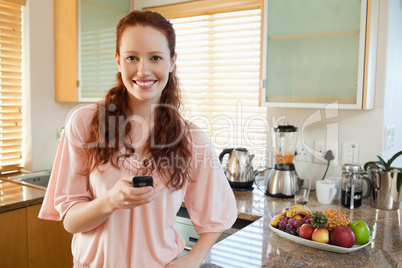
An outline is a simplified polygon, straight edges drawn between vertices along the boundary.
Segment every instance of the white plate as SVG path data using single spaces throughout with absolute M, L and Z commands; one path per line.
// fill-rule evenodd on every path
M 371 243 L 372 241 L 372 236 L 366 244 L 360 245 L 354 245 L 354 246 L 350 248 L 346 248 L 328 244 L 321 243 L 306 239 L 293 235 L 289 234 L 274 227 L 270 226 L 269 226 L 271 230 L 278 234 L 280 236 L 288 239 L 294 242 L 307 246 L 315 248 L 334 252 L 339 253 L 348 253 L 356 251 L 365 247 Z

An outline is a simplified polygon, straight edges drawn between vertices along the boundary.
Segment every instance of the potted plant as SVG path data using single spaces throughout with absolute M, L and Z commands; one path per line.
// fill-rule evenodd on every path
M 371 206 L 382 209 L 399 209 L 402 205 L 402 168 L 392 166 L 392 164 L 398 157 L 402 155 L 402 150 L 393 155 L 387 162 L 382 157 L 378 156 L 379 161 L 372 161 L 368 162 L 364 165 L 364 169 L 367 171 L 372 185 L 372 189 Z

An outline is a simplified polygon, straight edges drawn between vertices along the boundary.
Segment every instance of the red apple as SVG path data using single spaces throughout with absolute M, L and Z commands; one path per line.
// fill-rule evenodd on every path
M 352 229 L 348 226 L 342 225 L 337 225 L 330 233 L 330 244 L 342 247 L 348 248 L 352 247 L 355 243 L 355 235 Z
M 315 229 L 315 227 L 313 225 L 304 223 L 300 228 L 299 233 L 299 237 L 300 237 L 311 240 L 312 234 Z
M 327 228 L 316 228 L 313 232 L 311 237 L 313 241 L 328 244 L 329 242 L 329 232 Z

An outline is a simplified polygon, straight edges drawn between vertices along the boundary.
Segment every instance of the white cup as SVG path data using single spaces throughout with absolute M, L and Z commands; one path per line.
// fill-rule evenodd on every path
M 334 198 L 334 200 L 340 200 L 341 198 L 341 179 L 338 177 L 327 177 L 323 180 L 325 180 L 335 183 L 337 192 Z
M 318 202 L 322 204 L 331 204 L 337 192 L 336 185 L 335 183 L 327 180 L 320 180 L 316 182 L 316 193 Z

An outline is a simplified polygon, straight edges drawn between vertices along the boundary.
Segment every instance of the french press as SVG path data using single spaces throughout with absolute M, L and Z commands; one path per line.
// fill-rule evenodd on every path
M 365 175 L 364 170 L 362 166 L 358 164 L 344 164 L 342 168 L 343 172 L 342 173 L 342 181 L 341 200 L 341 204 L 346 207 L 352 209 L 360 207 L 362 203 L 362 199 L 368 198 L 370 196 L 371 186 L 370 180 Z M 367 184 L 367 192 L 364 196 L 362 195 L 363 189 L 363 179 Z

